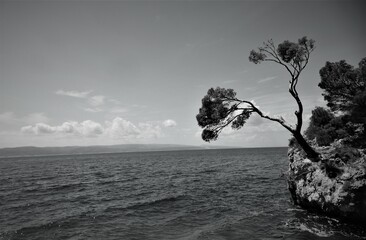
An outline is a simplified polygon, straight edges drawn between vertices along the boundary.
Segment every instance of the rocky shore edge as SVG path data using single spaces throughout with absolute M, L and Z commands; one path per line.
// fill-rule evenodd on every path
M 287 174 L 287 180 L 288 186 L 293 202 L 303 208 L 313 212 L 324 214 L 328 216 L 337 218 L 341 220 L 366 226 L 366 149 L 361 149 L 351 148 L 343 145 L 341 141 L 332 143 L 330 146 L 323 147 L 313 146 L 321 155 L 321 161 L 317 162 L 313 162 L 309 160 L 299 146 L 290 146 L 288 151 L 289 167 Z

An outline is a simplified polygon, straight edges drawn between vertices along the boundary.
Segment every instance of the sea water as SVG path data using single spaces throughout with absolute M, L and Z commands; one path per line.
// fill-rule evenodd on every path
M 345 224 L 333 219 L 308 213 L 292 204 L 283 173 L 287 170 L 288 162 L 286 155 L 287 148 L 264 148 L 260 149 L 238 149 L 150 152 L 31 157 L 6 158 L 0 159 L 0 239 L 156 239 L 324 239 L 360 239 L 365 236 L 365 229 L 355 226 Z

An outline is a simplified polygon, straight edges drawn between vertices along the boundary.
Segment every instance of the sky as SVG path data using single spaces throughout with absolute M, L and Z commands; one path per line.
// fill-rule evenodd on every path
M 289 123 L 295 124 L 296 103 L 288 93 L 288 73 L 277 64 L 265 63 L 255 65 L 248 60 L 249 52 L 270 38 L 277 44 L 285 40 L 296 41 L 303 36 L 316 40 L 316 48 L 312 55 L 308 66 L 300 77 L 298 91 L 305 108 L 304 117 L 306 126 L 313 107 L 325 105 L 318 84 L 320 80 L 319 69 L 324 66 L 326 61 L 338 61 L 343 59 L 355 66 L 366 54 L 365 2 L 348 0 L 338 1 L 98 1 L 0 1 L 0 147 L 37 146 L 100 145 L 136 143 L 153 143 L 199 145 L 207 144 L 200 137 L 201 131 L 195 117 L 201 104 L 201 100 L 210 87 L 234 88 L 239 98 L 255 102 L 263 112 L 273 115 L 281 114 Z M 277 123 L 267 121 L 253 115 L 245 126 L 237 132 L 229 128 L 222 133 L 217 141 L 209 144 L 242 147 L 259 147 L 286 146 L 291 134 Z

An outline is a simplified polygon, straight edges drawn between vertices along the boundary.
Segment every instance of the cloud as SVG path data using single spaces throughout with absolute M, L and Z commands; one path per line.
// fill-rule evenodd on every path
M 59 125 L 53 126 L 43 123 L 39 123 L 22 127 L 21 132 L 25 134 L 38 135 L 40 136 L 45 135 L 49 135 L 81 137 L 89 138 L 92 137 L 99 137 L 111 139 L 137 140 L 140 139 L 155 139 L 163 136 L 160 125 L 156 123 L 140 123 L 136 125 L 128 120 L 119 117 L 115 117 L 112 121 L 107 121 L 103 124 L 89 120 L 81 121 L 83 122 L 69 121 L 65 122 Z
M 269 120 L 264 119 L 257 114 L 252 114 L 250 118 L 248 120 L 247 125 L 252 126 L 261 126 L 261 125 L 266 123 Z
M 101 124 L 94 122 L 90 120 L 87 120 L 79 123 L 77 122 L 65 122 L 58 126 L 51 126 L 47 124 L 43 123 L 38 123 L 33 126 L 31 125 L 22 127 L 20 132 L 25 133 L 38 135 L 55 134 L 61 134 L 81 136 L 88 137 L 94 137 L 103 134 L 104 130 Z
M 141 134 L 141 130 L 138 128 L 131 122 L 122 118 L 118 117 L 109 122 L 108 120 L 106 123 L 106 134 L 113 138 L 127 138 L 136 137 Z
M 95 107 L 103 105 L 105 102 L 106 97 L 102 95 L 97 95 L 90 97 L 88 100 L 88 102 L 90 105 Z
M 274 77 L 269 77 L 258 80 L 258 83 L 262 83 L 267 82 L 273 80 L 277 78 L 276 76 L 272 76 Z
M 78 98 L 87 98 L 87 96 L 93 91 L 84 91 L 70 90 L 66 91 L 61 89 L 59 91 L 58 89 L 55 93 L 58 95 L 73 97 Z
M 171 119 L 166 119 L 168 120 L 163 121 L 163 126 L 166 127 L 173 127 L 177 126 L 177 125 L 176 121 L 175 121 Z
M 121 102 L 115 99 L 102 95 L 92 95 L 90 94 L 94 91 L 84 91 L 70 90 L 66 91 L 61 89 L 54 92 L 58 95 L 67 96 L 82 99 L 86 105 L 82 108 L 84 111 L 92 113 L 106 112 L 115 113 L 123 113 L 129 111 L 125 108 L 120 107 L 121 103 Z
M 115 117 L 111 122 L 107 121 L 106 124 L 106 135 L 113 138 L 130 139 L 155 139 L 160 137 L 163 135 L 160 127 L 158 124 L 150 123 L 139 123 L 137 126 L 131 122 L 119 117 Z
M 102 109 L 97 107 L 95 108 L 88 107 L 83 109 L 88 112 L 95 113 L 101 112 L 104 110 Z
M 139 123 L 139 125 L 138 125 L 141 130 L 141 134 L 140 134 L 139 138 L 148 139 L 152 138 L 156 139 L 163 136 L 162 131 L 159 125 L 154 124 L 150 123 Z
M 33 133 L 38 135 L 39 134 L 45 134 L 54 133 L 56 130 L 56 128 L 43 123 L 37 123 L 34 127 L 30 125 L 21 128 L 21 132 L 26 133 Z

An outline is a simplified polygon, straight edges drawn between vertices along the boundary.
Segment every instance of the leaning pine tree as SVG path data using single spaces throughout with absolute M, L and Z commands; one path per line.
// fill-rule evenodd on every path
M 236 98 L 236 92 L 232 89 L 227 89 L 218 87 L 209 89 L 207 93 L 202 100 L 202 105 L 196 118 L 198 122 L 199 126 L 203 128 L 202 139 L 206 141 L 216 140 L 223 129 L 230 125 L 234 129 L 240 129 L 246 122 L 253 112 L 261 117 L 279 123 L 291 133 L 304 151 L 306 155 L 311 161 L 316 162 L 320 160 L 320 156 L 318 152 L 314 150 L 304 138 L 301 132 L 303 123 L 303 106 L 296 89 L 300 75 L 307 65 L 309 61 L 310 54 L 314 49 L 314 40 L 303 37 L 296 42 L 285 41 L 275 47 L 273 40 L 269 40 L 262 45 L 257 51 L 253 50 L 250 53 L 249 60 L 256 64 L 267 61 L 276 63 L 283 67 L 290 74 L 289 87 L 289 92 L 296 101 L 298 108 L 295 112 L 297 122 L 294 128 L 284 120 L 283 117 L 275 117 L 267 115 L 250 101 L 240 99 Z

